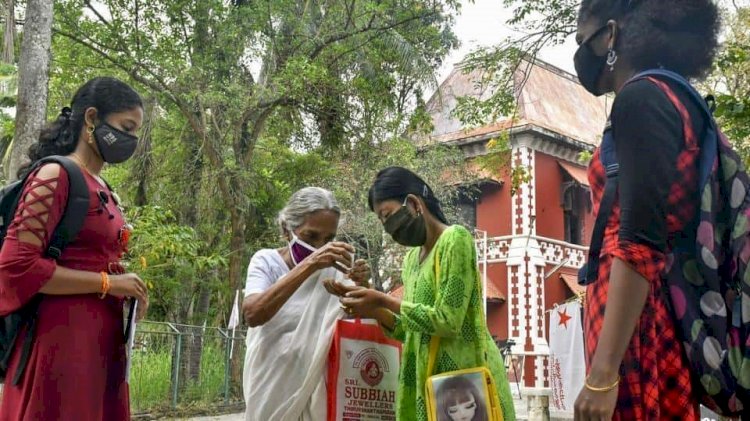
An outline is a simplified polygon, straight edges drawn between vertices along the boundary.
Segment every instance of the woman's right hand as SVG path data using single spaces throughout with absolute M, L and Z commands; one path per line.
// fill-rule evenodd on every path
M 125 273 L 127 274 L 115 275 L 109 275 L 110 287 L 109 294 L 118 297 L 130 297 L 135 298 L 142 302 L 147 302 L 148 298 L 148 292 L 145 284 L 135 273 Z
M 303 262 L 308 265 L 316 271 L 327 268 L 333 267 L 342 272 L 347 273 L 353 265 L 352 259 L 352 255 L 355 251 L 353 246 L 343 242 L 331 242 L 317 250 Z

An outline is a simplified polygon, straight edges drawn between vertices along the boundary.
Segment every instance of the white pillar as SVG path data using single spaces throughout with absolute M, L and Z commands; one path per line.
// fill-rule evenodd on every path
M 512 228 L 514 237 L 510 246 L 507 263 L 509 286 L 509 337 L 516 341 L 516 346 L 512 349 L 513 354 L 525 355 L 523 386 L 529 396 L 544 396 L 547 392 L 547 365 L 549 350 L 545 329 L 545 304 L 544 275 L 546 266 L 544 258 L 536 238 L 536 222 L 535 150 L 530 147 L 531 136 L 520 136 L 513 141 L 512 162 L 513 168 L 524 167 L 531 177 L 529 181 L 521 184 L 512 199 Z M 546 400 L 534 398 L 534 402 L 541 403 Z

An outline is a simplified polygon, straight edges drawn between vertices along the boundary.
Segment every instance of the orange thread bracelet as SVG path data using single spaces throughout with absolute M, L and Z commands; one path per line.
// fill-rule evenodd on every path
M 102 282 L 100 299 L 104 299 L 108 293 L 111 287 L 110 282 L 109 275 L 105 271 L 101 272 L 101 278 Z

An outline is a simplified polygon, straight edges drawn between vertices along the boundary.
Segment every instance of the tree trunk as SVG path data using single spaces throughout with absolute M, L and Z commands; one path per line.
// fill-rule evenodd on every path
M 200 380 L 200 361 L 202 357 L 204 342 L 202 325 L 204 320 L 200 319 L 207 314 L 210 301 L 210 292 L 197 281 L 203 274 L 197 273 L 193 279 L 189 279 L 184 282 L 183 288 L 176 292 L 180 316 L 177 323 L 186 323 L 192 327 L 180 327 L 182 331 L 188 333 L 183 336 L 180 366 L 181 375 L 178 387 L 180 392 L 184 392 L 188 385 L 194 384 Z M 190 152 L 188 160 L 183 168 L 183 175 L 189 182 L 188 190 L 194 195 L 199 194 L 203 170 L 200 145 L 194 133 L 187 130 L 183 135 L 182 140 L 187 146 Z M 196 200 L 185 201 L 180 210 L 180 223 L 197 229 L 198 213 L 198 204 Z
M 231 221 L 232 229 L 230 243 L 229 276 L 231 291 L 243 288 L 240 280 L 242 277 L 246 262 L 245 261 L 245 213 L 238 209 L 234 209 L 231 213 Z M 244 355 L 240 352 L 235 352 L 231 362 L 231 379 L 241 379 L 242 361 L 244 361 Z
M 210 330 L 203 331 L 201 327 L 201 334 L 195 336 L 194 340 L 190 341 L 190 346 L 187 351 L 188 361 L 188 365 L 186 375 L 186 379 L 193 384 L 200 382 L 201 366 L 202 355 L 207 339 L 204 335 L 211 335 Z M 211 300 L 210 289 L 204 285 L 198 287 L 197 301 L 193 317 L 192 324 L 201 326 L 205 323 Z
M 53 15 L 53 2 L 48 0 L 27 0 L 24 28 L 24 33 L 19 62 L 19 82 L 15 134 L 6 175 L 7 180 L 15 179 L 17 170 L 25 161 L 25 154 L 30 146 L 37 141 L 41 130 L 46 120 L 51 41 L 51 34 Z
M 15 60 L 15 45 L 16 31 L 15 24 L 16 26 L 15 13 L 15 0 L 5 0 L 5 22 L 2 57 L 0 59 L 4 63 L 9 64 L 13 64 Z
M 155 118 L 156 101 L 154 97 L 147 97 L 145 103 L 146 115 L 137 149 L 133 158 L 135 162 L 133 176 L 135 177 L 137 186 L 134 204 L 140 207 L 148 204 L 148 193 L 147 189 L 149 180 L 153 166 L 152 151 L 152 130 Z
M 136 156 L 139 162 L 136 165 L 137 171 L 135 175 L 137 178 L 137 185 L 135 198 L 134 202 L 135 206 L 141 207 L 148 204 L 147 186 L 152 164 L 150 155 L 151 153 L 151 139 L 149 135 L 148 137 L 142 137 L 139 143 L 138 149 Z
M 193 332 L 181 324 L 186 323 L 192 312 L 192 296 L 184 296 L 177 292 L 178 297 L 177 302 L 179 303 L 176 320 L 180 325 L 176 328 L 179 330 L 181 339 L 179 347 L 176 340 L 173 346 L 172 371 L 178 366 L 179 374 L 177 383 L 170 381 L 170 395 L 177 391 L 179 401 L 186 384 L 185 378 L 185 374 L 187 370 L 187 358 L 188 342 L 190 342 Z M 179 359 L 174 358 L 179 354 Z
M 245 267 L 245 227 L 245 218 L 246 212 L 239 209 L 233 209 L 231 212 L 231 229 L 230 248 L 229 271 L 230 291 L 242 288 L 241 281 Z
M 190 131 L 186 131 L 182 136 L 182 141 L 186 146 L 189 152 L 188 160 L 183 168 L 183 176 L 189 183 L 188 191 L 191 196 L 196 197 L 200 194 L 204 168 L 204 164 L 202 154 L 202 145 L 194 132 Z M 190 200 L 185 202 L 180 211 L 181 223 L 192 227 L 198 229 L 198 200 Z

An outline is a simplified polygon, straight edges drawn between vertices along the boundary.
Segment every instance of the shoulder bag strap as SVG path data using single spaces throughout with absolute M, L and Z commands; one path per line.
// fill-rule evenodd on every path
M 433 376 L 440 341 L 440 337 L 436 335 L 433 335 L 430 340 L 427 373 L 427 377 Z M 435 296 L 437 299 L 437 288 L 439 288 L 440 260 L 439 256 L 436 252 L 435 261 Z M 485 331 L 487 330 L 486 315 L 482 314 L 482 324 Z M 478 291 L 481 291 L 481 284 L 479 281 L 479 275 L 475 276 Z M 485 342 L 483 339 L 480 344 L 485 347 Z M 483 355 L 486 361 L 486 349 Z

